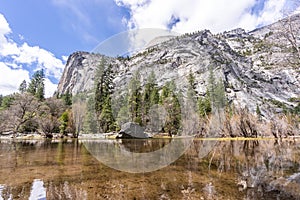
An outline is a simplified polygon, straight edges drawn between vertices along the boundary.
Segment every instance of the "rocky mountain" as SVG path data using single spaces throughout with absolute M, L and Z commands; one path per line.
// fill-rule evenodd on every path
M 144 50 L 128 58 L 114 58 L 86 52 L 76 52 L 69 56 L 65 69 L 57 89 L 58 94 L 69 92 L 75 95 L 81 92 L 91 90 L 94 85 L 93 81 L 96 69 L 102 58 L 112 65 L 115 75 L 114 82 L 119 93 L 125 90 L 133 74 L 138 70 L 141 75 L 141 83 L 145 84 L 149 74 L 153 71 L 156 76 L 158 86 L 162 86 L 168 81 L 174 80 L 178 90 L 186 96 L 189 72 L 193 73 L 195 77 L 195 85 L 197 96 L 205 96 L 211 67 L 217 80 L 221 79 L 224 83 L 227 98 L 230 102 L 243 107 L 247 106 L 250 111 L 255 112 L 258 105 L 264 118 L 270 118 L 274 112 L 279 113 L 286 109 L 293 109 L 298 103 L 300 95 L 300 71 L 299 67 L 300 59 L 300 15 L 295 15 L 270 25 L 248 32 L 242 29 L 237 29 L 218 34 L 213 34 L 208 30 L 204 30 L 171 38 L 158 44 L 151 45 Z

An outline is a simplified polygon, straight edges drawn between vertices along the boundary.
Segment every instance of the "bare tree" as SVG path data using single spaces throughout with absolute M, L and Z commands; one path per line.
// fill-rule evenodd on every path
M 293 14 L 293 10 L 298 7 L 300 6 L 300 4 L 298 0 L 291 0 L 290 3 L 290 7 L 286 7 L 282 12 L 284 17 L 284 19 L 280 20 L 279 35 L 282 37 L 287 41 L 289 50 L 291 49 L 290 55 L 287 57 L 287 61 L 293 66 L 298 66 L 300 63 L 300 36 L 299 38 L 300 32 L 300 15 L 298 14 Z
M 86 101 L 82 99 L 80 99 L 72 103 L 73 118 L 75 127 L 76 130 L 74 136 L 77 137 L 81 130 L 82 130 L 83 126 L 84 117 L 86 113 Z
M 65 111 L 66 107 L 63 101 L 63 100 L 52 97 L 45 100 L 40 107 L 39 112 L 39 116 L 38 120 L 39 124 L 39 127 L 43 133 L 44 132 L 46 135 L 50 134 L 50 135 L 54 132 L 58 132 L 59 130 L 60 123 L 59 118 L 62 114 Z
M 26 93 L 22 94 L 16 94 L 15 99 L 11 106 L 6 110 L 3 113 L 4 122 L 3 122 L 5 127 L 4 130 L 7 131 L 12 131 L 15 133 L 25 128 L 26 123 L 32 122 L 36 118 L 39 107 L 40 106 L 36 98 L 30 94 Z
M 61 116 L 61 115 L 66 109 L 66 107 L 64 101 L 62 99 L 58 99 L 54 97 L 51 97 L 46 99 L 44 104 L 49 108 L 49 111 L 52 116 L 56 116 L 57 117 Z
M 291 55 L 288 61 L 292 64 L 294 65 L 298 65 L 300 62 L 300 37 L 299 39 L 300 30 L 299 25 L 296 24 L 300 22 L 298 22 L 295 20 L 295 16 L 287 16 L 285 19 L 281 20 L 282 28 L 281 26 L 280 35 L 283 36 L 288 42 L 289 46 L 292 50 Z
M 52 133 L 57 131 L 54 130 L 59 128 L 56 127 L 59 127 L 60 124 L 57 118 L 57 117 L 50 115 L 46 115 L 46 116 L 39 118 L 39 128 L 40 128 L 42 132 L 46 134 L 46 136 L 48 136 L 52 137 Z

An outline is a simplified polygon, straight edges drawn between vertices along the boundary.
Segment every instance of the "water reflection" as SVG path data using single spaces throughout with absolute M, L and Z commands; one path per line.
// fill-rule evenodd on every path
M 3 191 L 5 187 L 5 185 L 0 185 L 0 200 L 4 200 L 3 195 Z M 10 199 L 11 199 L 11 197 L 7 198 Z
M 163 140 L 155 139 L 141 140 L 143 139 L 127 140 L 86 140 L 82 141 L 87 150 L 96 158 L 101 162 L 106 165 L 114 169 L 126 172 L 135 173 L 151 172 L 160 169 L 169 165 L 178 159 L 186 150 L 190 145 L 194 138 L 190 137 L 183 139 L 169 139 Z
M 46 188 L 44 187 L 44 183 L 43 181 L 39 179 L 35 179 L 33 182 L 30 194 L 29 200 L 45 200 L 46 198 Z
M 146 173 L 134 174 L 118 171 L 104 165 L 96 159 L 83 143 L 87 141 L 68 140 L 59 140 L 57 141 L 21 141 L 17 142 L 7 141 L 0 141 L 0 199 L 84 199 L 300 199 L 300 142 L 296 140 L 259 140 L 237 141 L 193 140 L 187 150 L 179 159 L 167 166 L 156 171 Z M 127 141 L 105 140 L 97 140 L 89 143 L 99 154 L 111 151 L 113 156 L 123 156 L 115 153 L 122 149 L 129 153 L 143 153 L 156 152 L 160 148 L 170 144 L 171 140 Z M 158 164 L 165 157 L 159 157 Z M 180 144 L 185 144 L 184 139 Z M 171 149 L 175 151 L 179 149 Z
M 173 138 L 169 138 L 165 139 L 127 139 L 117 140 L 118 143 L 121 144 L 122 148 L 126 151 L 138 153 L 144 153 L 156 151 L 162 148 L 171 143 L 172 139 Z

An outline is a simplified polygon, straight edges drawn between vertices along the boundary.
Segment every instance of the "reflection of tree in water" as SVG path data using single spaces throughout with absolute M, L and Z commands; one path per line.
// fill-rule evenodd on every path
M 0 150 L 8 156 L 2 157 L 0 182 L 7 183 L 2 189 L 2 196 L 6 199 L 12 194 L 14 199 L 21 195 L 23 199 L 28 199 L 34 176 L 43 176 L 44 185 L 47 190 L 47 199 L 65 199 L 69 198 L 74 199 L 135 199 L 157 199 L 167 197 L 171 199 L 280 199 L 299 199 L 300 189 L 299 161 L 300 155 L 299 142 L 285 140 L 233 141 L 212 141 L 194 140 L 187 152 L 176 161 L 165 168 L 145 174 L 131 174 L 114 170 L 100 164 L 77 142 L 69 143 L 61 141 L 64 150 L 63 165 L 59 164 L 53 157 L 58 156 L 61 149 L 59 142 L 53 143 L 47 142 L 34 144 L 27 142 L 23 143 L 7 144 L 0 142 Z M 117 153 L 121 148 L 125 148 L 124 144 L 116 143 L 116 140 L 95 141 L 90 145 L 102 155 L 107 151 L 115 151 L 114 157 L 123 156 Z M 155 157 L 157 162 L 161 162 L 168 158 L 169 152 L 174 152 L 184 143 L 178 143 L 178 146 L 167 151 L 159 157 Z M 155 144 L 151 147 L 167 146 L 175 139 L 165 141 Z M 238 183 L 243 181 L 247 188 L 240 187 L 241 191 L 238 191 Z M 6 168 L 14 166 L 17 162 L 15 171 Z M 145 160 L 145 166 L 152 164 Z M 140 142 L 137 146 L 146 144 Z M 126 142 L 127 148 L 131 144 Z M 136 163 L 128 167 L 134 167 Z M 207 148 L 210 144 L 212 149 Z M 25 157 L 23 152 L 27 152 Z M 201 157 L 205 153 L 209 154 Z
M 206 173 L 202 183 L 205 184 L 202 189 L 208 199 L 215 199 L 219 197 L 223 191 L 229 191 L 232 187 L 240 190 L 240 196 L 246 199 L 265 199 L 288 198 L 292 199 L 296 198 L 300 198 L 300 183 L 299 162 L 300 154 L 299 149 L 295 142 L 290 140 L 276 141 L 269 140 L 221 141 L 211 143 L 210 151 L 205 151 L 207 146 L 203 140 L 195 140 L 188 151 L 185 155 L 185 162 L 176 163 L 182 165 L 186 168 L 187 177 L 191 180 L 189 184 L 185 186 L 186 191 L 188 187 L 195 188 L 195 174 L 202 173 Z M 201 157 L 205 152 L 207 156 Z
M 241 190 L 245 192 L 245 197 L 248 199 L 263 198 L 284 198 L 290 196 L 291 193 L 296 194 L 286 187 L 277 181 L 277 179 L 281 179 L 283 183 L 288 184 L 291 182 L 289 177 L 293 174 L 297 173 L 299 168 L 299 160 L 295 159 L 300 157 L 299 152 L 295 148 L 292 141 L 281 141 L 280 143 L 275 141 L 275 145 L 272 141 L 245 140 L 247 141 L 222 141 L 217 144 L 215 148 L 206 159 L 212 162 L 207 163 L 211 167 L 209 171 L 217 170 L 218 174 L 224 178 L 226 178 L 226 174 L 234 173 L 237 181 L 237 184 Z M 278 194 L 278 190 L 282 190 L 280 194 Z M 296 151 L 298 155 L 294 155 Z M 299 183 L 298 186 L 300 188 Z

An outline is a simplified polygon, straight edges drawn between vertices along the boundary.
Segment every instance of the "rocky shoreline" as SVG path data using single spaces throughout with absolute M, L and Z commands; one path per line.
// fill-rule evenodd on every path
M 46 134 L 36 133 L 14 133 L 16 134 L 8 133 L 0 134 L 0 140 L 33 140 L 54 139 L 74 139 L 73 134 L 63 135 L 59 133 L 53 133 L 51 138 L 47 137 Z M 116 132 L 111 132 L 110 133 L 106 133 L 84 134 L 79 134 L 77 138 L 78 139 L 131 139 L 129 138 L 117 138 L 120 134 Z M 300 137 L 300 136 L 290 136 L 282 138 L 268 137 L 256 137 L 258 138 L 253 137 L 249 138 L 243 137 L 229 137 L 213 138 L 209 138 L 209 139 L 224 140 L 249 140 L 274 139 L 299 139 Z M 158 133 L 156 134 L 144 132 L 150 137 L 145 138 L 141 138 L 141 139 L 162 138 L 181 138 L 184 136 L 175 136 L 171 137 L 166 133 Z M 194 136 L 195 139 L 203 139 L 200 137 L 196 137 Z M 206 136 L 205 138 L 208 139 L 208 138 Z

